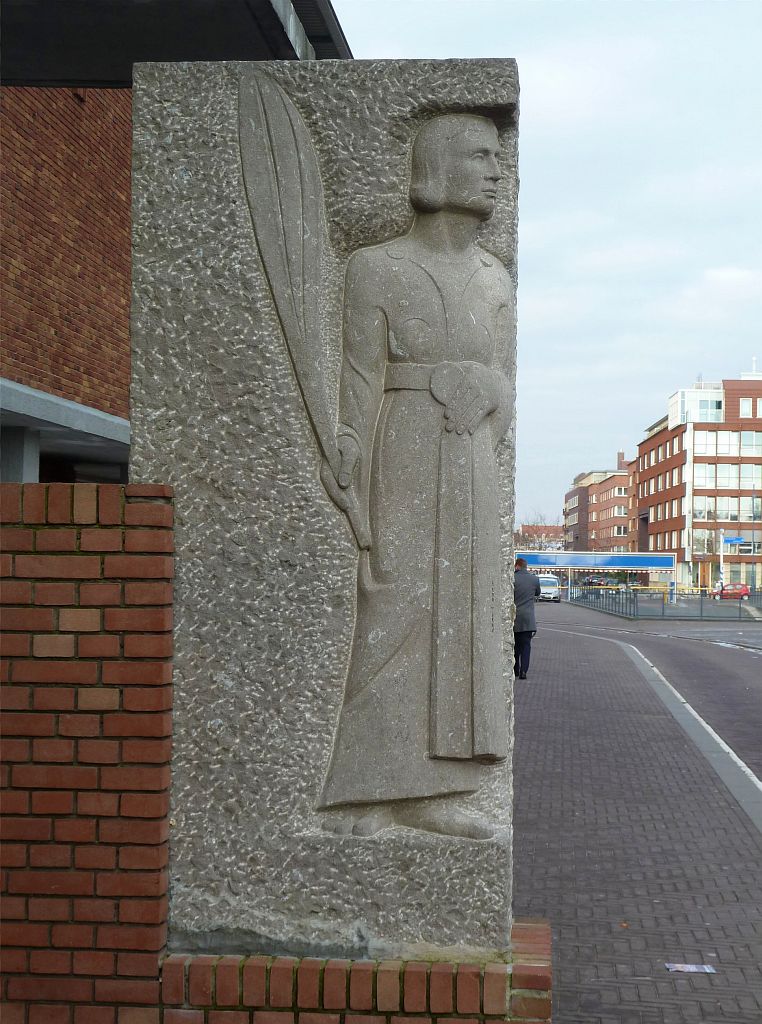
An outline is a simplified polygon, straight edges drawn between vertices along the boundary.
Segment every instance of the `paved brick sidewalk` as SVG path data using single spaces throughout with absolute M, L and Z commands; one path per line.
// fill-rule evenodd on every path
M 515 824 L 516 915 L 549 917 L 554 929 L 555 1024 L 657 1024 L 693 1022 L 760 1024 L 762 1020 L 762 837 L 624 652 L 614 643 L 542 630 L 534 642 L 529 681 L 516 683 Z M 664 961 L 713 964 L 717 975 L 668 974 Z

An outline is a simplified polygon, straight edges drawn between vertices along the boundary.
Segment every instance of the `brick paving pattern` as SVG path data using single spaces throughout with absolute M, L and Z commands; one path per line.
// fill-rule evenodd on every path
M 515 908 L 517 915 L 548 917 L 554 932 L 554 1021 L 558 1024 L 686 1024 L 693 1022 L 751 1024 L 762 1023 L 762 837 L 624 652 L 614 644 L 590 637 L 554 633 L 540 626 L 528 681 L 517 682 L 515 776 Z M 664 961 L 712 964 L 717 975 L 669 974 Z M 574 629 L 575 608 L 554 609 L 555 627 Z

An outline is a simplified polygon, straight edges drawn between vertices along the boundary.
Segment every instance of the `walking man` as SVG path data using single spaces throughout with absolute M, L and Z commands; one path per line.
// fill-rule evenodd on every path
M 527 570 L 527 561 L 522 558 L 516 558 L 515 565 L 514 596 L 515 608 L 514 631 L 514 675 L 520 679 L 526 679 L 530 662 L 531 640 L 536 631 L 535 606 L 535 597 L 540 595 L 541 591 L 538 577 Z

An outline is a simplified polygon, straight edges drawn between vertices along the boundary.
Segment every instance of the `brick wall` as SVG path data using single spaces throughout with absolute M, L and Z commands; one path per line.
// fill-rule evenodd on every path
M 550 931 L 544 922 L 514 922 L 511 964 L 444 964 L 190 955 L 164 956 L 167 933 L 167 879 L 172 688 L 172 509 L 170 489 L 160 485 L 6 484 L 0 486 L 2 633 L 2 837 L 0 885 L 3 895 L 2 1022 L 8 1024 L 500 1024 L 504 1021 L 551 1020 Z
M 0 91 L 3 110 L 2 133 L 3 171 L 0 183 L 2 266 L 0 285 L 3 296 L 2 341 L 2 375 L 14 381 L 123 417 L 128 417 L 129 363 L 131 92 L 125 89 L 3 87 Z
M 158 955 L 166 943 L 168 792 L 171 732 L 172 508 L 169 488 L 80 484 L 2 485 L 2 614 L 3 848 L 3 974 L 4 1024 L 115 1024 L 116 1005 L 158 1004 Z
M 513 962 L 482 965 L 473 963 L 325 960 L 312 958 L 171 955 L 164 961 L 162 975 L 162 1002 L 165 1024 L 271 1024 L 315 1024 L 500 1024 L 504 1021 L 551 1020 L 550 927 L 544 922 L 516 922 L 513 934 Z

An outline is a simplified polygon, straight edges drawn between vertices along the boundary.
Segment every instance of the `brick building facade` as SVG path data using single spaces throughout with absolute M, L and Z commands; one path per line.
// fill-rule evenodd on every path
M 627 550 L 627 512 L 628 474 L 626 468 L 619 468 L 589 487 L 589 518 L 590 522 L 588 544 L 588 550 L 595 551 L 623 552 Z M 623 452 L 618 462 L 623 463 Z
M 724 582 L 742 582 L 762 587 L 762 373 L 753 372 L 716 383 L 699 382 L 694 388 L 678 391 L 670 398 L 668 415 L 653 425 L 638 448 L 638 507 L 641 523 L 646 523 L 647 550 L 673 552 L 676 556 L 678 585 L 712 587 L 719 579 L 721 546 L 723 550 Z
M 617 469 L 594 471 L 579 474 L 574 478 L 572 487 L 564 496 L 564 549 L 578 551 L 613 550 L 625 542 L 615 529 L 623 520 L 619 520 L 619 513 L 614 511 L 622 503 L 626 504 L 626 497 L 618 493 L 622 485 L 619 478 L 626 477 L 624 453 L 620 451 L 617 455 Z M 617 523 L 612 521 L 616 515 Z
M 3 93 L 2 249 L 3 339 L 2 373 L 6 379 L 125 419 L 129 416 L 130 198 L 131 90 L 107 89 L 5 87 Z
M 611 551 L 649 551 L 675 554 L 677 585 L 713 587 L 720 577 L 720 548 L 723 551 L 724 582 L 742 582 L 762 588 L 762 373 L 755 370 L 720 382 L 699 382 L 692 388 L 678 390 L 669 398 L 667 414 L 647 428 L 636 458 L 627 463 L 620 452 L 617 472 L 580 474 L 565 497 L 565 549 Z
M 352 57 L 328 0 L 263 0 L 254 5 L 238 0 L 211 5 L 204 0 L 187 0 L 185 4 L 115 0 L 105 4 L 87 0 L 74 6 L 27 0 L 23 4 L 7 5 L 3 13 L 2 124 L 3 173 L 0 188 L 2 327 L 0 377 L 0 398 L 2 478 L 7 481 L 126 481 L 129 449 L 131 77 L 133 62 L 150 60 L 244 60 Z

